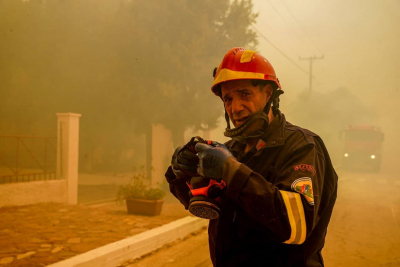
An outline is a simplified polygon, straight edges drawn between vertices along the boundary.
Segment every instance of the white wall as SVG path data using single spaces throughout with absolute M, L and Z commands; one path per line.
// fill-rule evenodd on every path
M 0 187 L 0 207 L 9 206 L 17 206 L 33 204 L 44 202 L 54 202 L 65 203 L 66 201 L 67 184 L 65 180 L 54 180 L 50 181 L 41 181 L 29 182 L 6 184 L 2 184 Z

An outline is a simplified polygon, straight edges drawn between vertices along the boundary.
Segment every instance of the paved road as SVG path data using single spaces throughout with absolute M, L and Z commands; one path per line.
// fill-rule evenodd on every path
M 400 177 L 365 173 L 342 173 L 340 175 L 338 198 L 328 231 L 325 247 L 323 251 L 326 266 L 350 266 L 355 267 L 400 266 Z M 198 266 L 202 267 L 211 266 L 208 256 L 207 233 L 203 231 L 182 241 L 178 241 L 168 247 L 163 248 L 157 252 L 133 263 L 128 267 L 141 266 L 166 266 L 170 267 L 189 266 Z
M 126 265 L 126 267 L 146 267 L 150 266 L 165 267 L 213 267 L 209 257 L 207 235 L 207 229 L 199 232 L 188 237 L 184 240 L 175 241 L 174 243 L 164 247 L 158 251 L 137 261 L 132 264 Z
M 400 266 L 400 177 L 386 175 L 354 173 L 342 173 L 340 178 L 339 187 L 339 196 L 330 225 L 326 242 L 326 246 L 323 253 L 327 266 Z

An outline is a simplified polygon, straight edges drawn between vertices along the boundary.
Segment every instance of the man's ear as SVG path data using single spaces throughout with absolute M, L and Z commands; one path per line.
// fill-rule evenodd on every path
M 273 88 L 272 88 L 271 84 L 266 84 L 263 89 L 264 90 L 266 90 L 266 99 L 267 103 L 269 101 L 271 96 L 273 92 Z

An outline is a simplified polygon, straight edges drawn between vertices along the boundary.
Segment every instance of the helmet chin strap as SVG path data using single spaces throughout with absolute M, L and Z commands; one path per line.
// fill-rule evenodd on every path
M 224 133 L 225 136 L 233 139 L 245 145 L 249 139 L 260 137 L 264 134 L 266 130 L 269 125 L 269 119 L 268 114 L 272 103 L 274 99 L 275 89 L 269 100 L 262 111 L 251 114 L 242 125 L 233 129 L 230 128 L 230 119 L 225 109 L 225 118 L 227 123 L 227 127 Z M 259 120 L 263 120 L 261 127 L 250 133 L 246 133 L 246 131 L 254 122 Z
M 227 128 L 224 133 L 224 135 L 244 144 L 247 143 L 248 139 L 252 139 L 253 138 L 262 136 L 264 132 L 263 130 L 269 123 L 269 119 L 267 114 L 263 111 L 259 112 L 257 112 L 250 115 L 244 123 L 238 127 L 233 129 L 229 129 Z M 247 134 L 246 130 L 255 122 L 259 120 L 263 121 L 262 127 L 251 133 Z

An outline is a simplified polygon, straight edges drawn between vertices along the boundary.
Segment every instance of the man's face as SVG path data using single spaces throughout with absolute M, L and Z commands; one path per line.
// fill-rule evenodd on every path
M 268 84 L 263 87 L 259 86 L 253 86 L 250 80 L 236 80 L 232 81 L 225 82 L 221 84 L 221 95 L 224 102 L 225 108 L 228 114 L 230 119 L 233 123 L 235 127 L 237 127 L 244 123 L 249 116 L 254 113 L 262 111 L 264 107 L 268 101 L 272 93 L 272 87 Z

